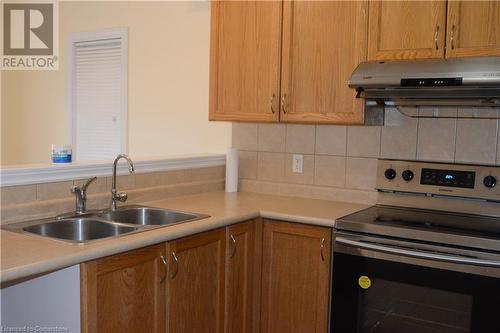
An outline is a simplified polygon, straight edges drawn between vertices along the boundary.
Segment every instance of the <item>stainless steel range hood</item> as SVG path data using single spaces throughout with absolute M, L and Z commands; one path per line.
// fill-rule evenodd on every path
M 468 106 L 477 108 L 486 107 L 500 107 L 500 57 L 483 57 L 479 58 L 468 58 L 445 60 L 438 60 L 371 62 L 361 63 L 354 71 L 348 83 L 349 87 L 354 88 L 357 92 L 357 97 L 365 99 L 366 112 L 372 109 L 379 111 L 386 106 L 394 106 L 398 109 L 425 106 L 435 107 L 442 106 L 454 106 L 459 107 Z M 474 117 L 482 118 L 479 110 Z M 420 117 L 417 113 L 410 116 Z

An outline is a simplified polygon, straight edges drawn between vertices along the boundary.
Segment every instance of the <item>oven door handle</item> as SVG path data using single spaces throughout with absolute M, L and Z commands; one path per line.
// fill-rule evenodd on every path
M 410 250 L 411 249 L 398 248 L 389 246 L 353 240 L 343 237 L 336 237 L 334 242 L 344 245 L 357 248 L 398 255 L 415 258 L 446 262 L 458 264 L 463 264 L 479 266 L 496 267 L 500 267 L 500 261 L 487 260 L 481 259 L 444 254 L 427 252 Z

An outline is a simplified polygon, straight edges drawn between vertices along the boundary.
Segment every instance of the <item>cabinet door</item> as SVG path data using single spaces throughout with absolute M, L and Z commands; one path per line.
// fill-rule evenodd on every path
M 160 333 L 165 331 L 165 285 L 166 269 L 160 256 L 165 256 L 163 244 L 148 247 L 92 261 L 81 264 L 81 327 L 83 332 L 155 332 Z
M 226 283 L 225 308 L 225 333 L 246 333 L 257 332 L 260 315 L 260 288 L 261 266 L 262 240 L 262 222 L 260 219 L 234 225 L 227 228 Z
M 326 332 L 328 325 L 328 309 L 330 274 L 330 255 L 331 229 L 327 228 L 272 221 L 264 221 L 263 242 L 262 295 L 261 328 L 263 333 L 272 333 L 276 332 L 285 333 L 294 332 L 301 333 Z
M 203 332 L 212 333 L 223 332 L 224 308 L 224 279 L 225 245 L 225 228 L 203 233 L 173 241 L 168 243 L 169 261 L 169 280 L 167 286 L 167 332 L 172 333 Z
M 368 60 L 392 60 L 438 58 L 444 58 L 444 42 L 446 25 L 446 1 L 385 1 L 376 0 L 370 1 L 369 16 Z
M 363 124 L 363 107 L 361 102 L 355 98 L 355 91 L 347 86 L 348 79 L 358 64 L 366 59 L 367 11 L 367 1 L 285 1 L 283 15 L 283 42 L 282 73 L 281 120 L 287 122 L 353 124 Z
M 210 120 L 263 121 L 277 121 L 279 116 L 279 75 L 280 61 L 281 19 L 282 3 L 278 1 L 212 1 L 211 32 L 210 94 Z
M 447 45 L 446 56 L 451 57 L 478 56 L 500 56 L 500 1 L 448 1 Z

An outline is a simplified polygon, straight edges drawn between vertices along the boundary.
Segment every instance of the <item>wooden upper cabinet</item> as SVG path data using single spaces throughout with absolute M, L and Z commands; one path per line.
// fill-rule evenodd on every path
M 203 332 L 220 333 L 224 332 L 224 300 L 225 244 L 225 229 L 218 229 L 169 242 L 167 246 L 168 255 L 169 273 L 167 288 L 167 333 Z
M 264 221 L 262 262 L 262 289 L 261 332 L 266 333 L 323 333 L 327 332 L 328 322 L 328 309 L 330 274 L 331 229 L 327 228 L 268 220 Z
M 446 57 L 479 56 L 500 56 L 500 1 L 448 1 L 447 46 Z
M 389 1 L 371 0 L 369 10 L 368 60 L 395 60 L 412 59 L 443 58 L 445 47 L 446 15 L 446 1 Z
M 260 315 L 260 288 L 262 241 L 262 222 L 259 218 L 258 220 L 241 223 L 227 227 L 227 237 L 226 274 L 225 315 L 225 333 L 247 333 L 258 332 L 258 326 Z
M 157 245 L 95 260 L 81 264 L 81 326 L 82 332 L 146 332 L 165 333 L 165 285 L 166 269 L 161 258 L 164 254 L 164 245 Z
M 366 59 L 367 17 L 368 1 L 285 1 L 283 13 L 283 34 L 281 115 L 280 119 L 284 122 L 354 124 L 363 124 L 363 107 L 359 100 L 355 100 L 355 92 L 347 86 L 348 79 L 358 64 Z
M 282 1 L 212 1 L 211 30 L 210 97 L 210 107 L 209 116 L 210 120 L 261 121 L 277 121 L 279 117 L 279 100 L 281 31 Z

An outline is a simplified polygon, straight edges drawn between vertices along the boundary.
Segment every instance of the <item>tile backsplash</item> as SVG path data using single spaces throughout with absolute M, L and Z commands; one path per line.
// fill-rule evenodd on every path
M 121 191 L 127 191 L 129 197 L 126 204 L 131 204 L 205 192 L 220 191 L 224 189 L 225 167 L 221 166 L 143 173 L 128 175 L 121 175 L 117 177 L 117 188 Z M 0 192 L 1 199 L 0 224 L 15 222 L 32 218 L 48 217 L 67 212 L 73 211 L 75 206 L 74 197 L 70 190 L 73 185 L 80 185 L 85 179 L 75 179 L 77 180 L 28 185 L 1 187 Z M 109 207 L 110 201 L 111 177 L 98 177 L 88 188 L 88 209 L 100 209 Z
M 233 123 L 233 146 L 240 149 L 240 190 L 263 191 L 278 194 L 289 191 L 295 191 L 302 196 L 322 197 L 321 192 L 327 199 L 327 193 L 340 190 L 350 194 L 361 191 L 374 193 L 377 158 L 386 158 L 433 161 L 440 162 L 500 165 L 500 120 L 462 119 L 419 119 L 406 117 L 393 108 L 386 111 L 386 126 L 345 126 L 323 125 Z M 418 109 L 419 114 L 431 113 L 449 116 L 471 113 L 471 109 L 444 108 L 438 109 Z M 292 173 L 292 154 L 304 154 L 303 173 Z M 494 116 L 499 115 L 500 109 L 491 109 L 482 111 Z M 362 198 L 374 199 L 373 195 Z

